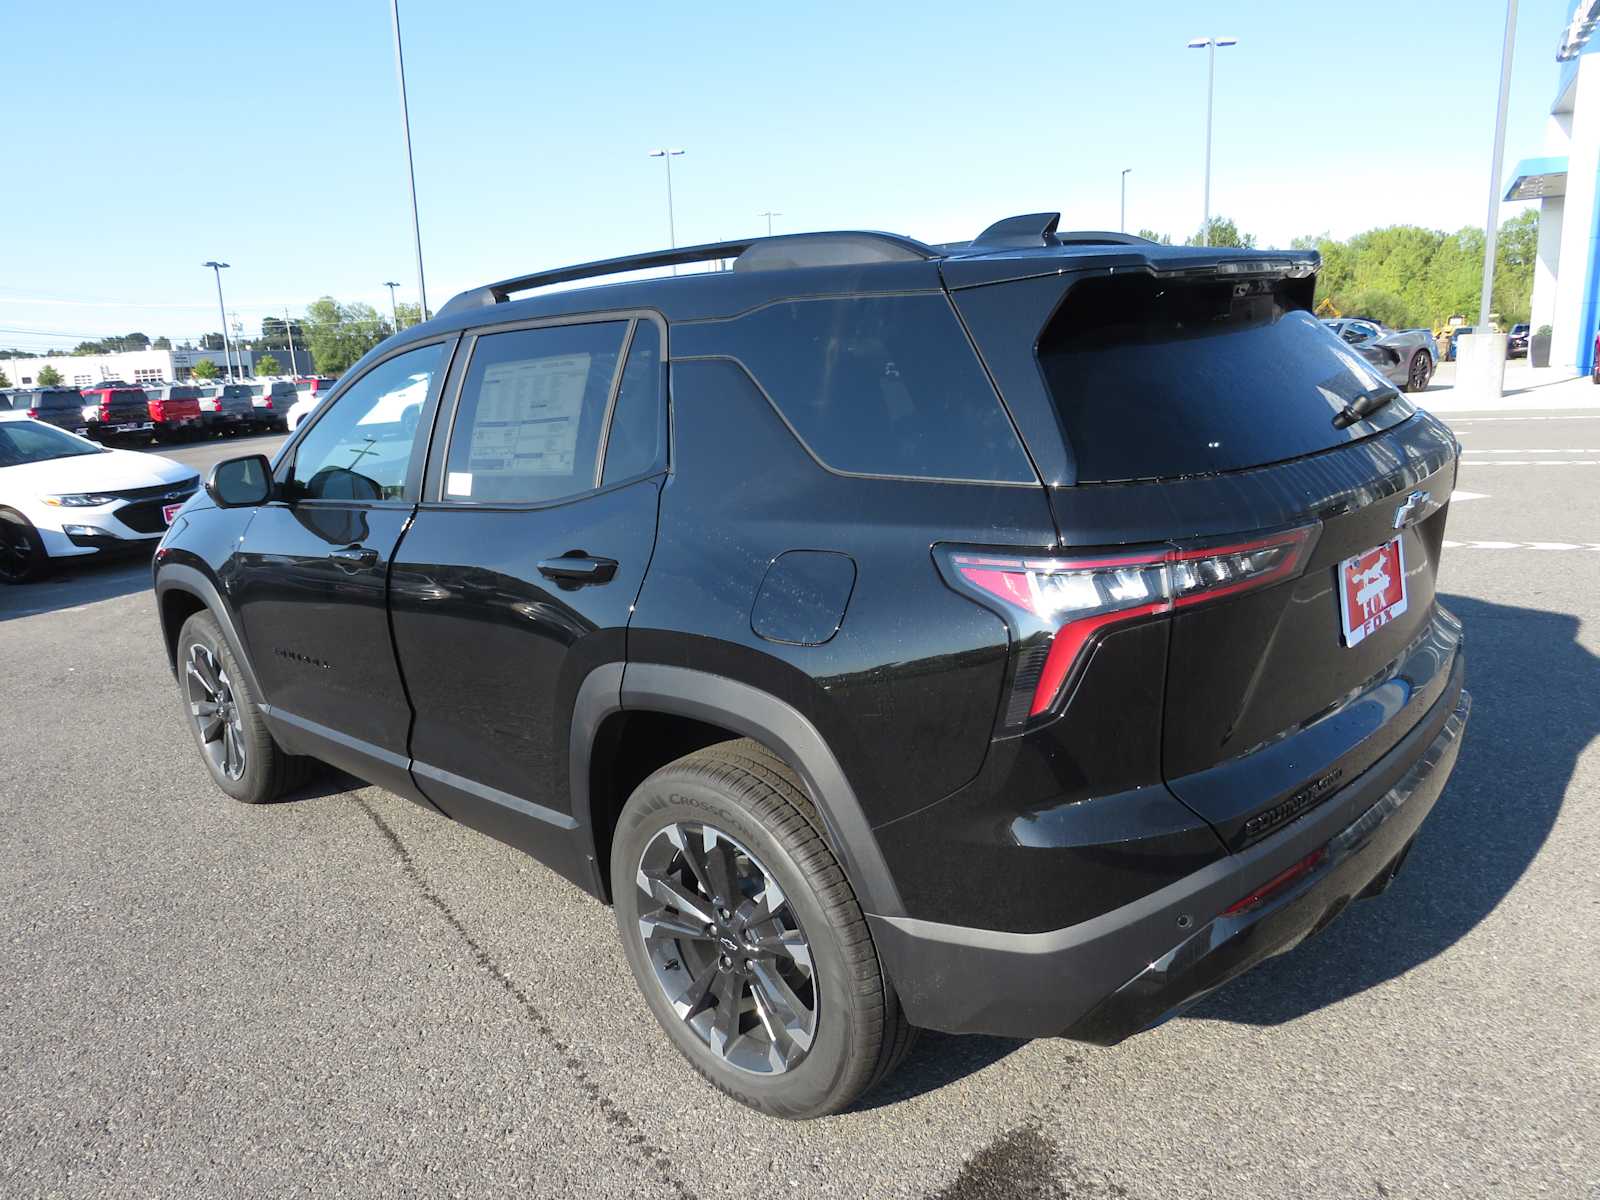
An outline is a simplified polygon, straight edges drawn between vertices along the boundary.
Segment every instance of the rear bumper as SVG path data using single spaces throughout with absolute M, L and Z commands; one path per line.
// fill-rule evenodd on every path
M 1470 709 L 1470 696 L 1461 687 L 1463 664 L 1458 654 L 1450 685 L 1423 720 L 1391 751 L 1327 803 L 1273 835 L 1131 903 L 1071 927 L 1039 933 L 1012 933 L 952 926 L 906 918 L 869 917 L 875 940 L 911 1023 L 944 1031 L 1024 1037 L 1060 1036 L 1109 1045 L 1161 1022 L 1264 959 L 1289 950 L 1330 922 L 1352 900 L 1386 888 L 1453 769 Z M 1325 852 L 1314 868 L 1256 906 L 1229 916 L 1226 909 L 1318 850 Z

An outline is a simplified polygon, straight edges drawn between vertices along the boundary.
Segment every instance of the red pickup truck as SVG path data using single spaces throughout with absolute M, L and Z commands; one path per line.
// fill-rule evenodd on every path
M 160 385 L 145 387 L 149 414 L 157 437 L 181 433 L 199 433 L 203 427 L 200 403 L 201 388 L 190 385 Z

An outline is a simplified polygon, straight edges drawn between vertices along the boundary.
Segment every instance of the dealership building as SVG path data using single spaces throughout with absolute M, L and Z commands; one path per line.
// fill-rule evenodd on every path
M 1546 126 L 1543 153 L 1517 163 L 1504 198 L 1509 201 L 1538 201 L 1540 208 L 1537 257 L 1531 305 L 1531 324 L 1534 332 L 1547 325 L 1551 327 L 1550 366 L 1589 372 L 1594 364 L 1594 338 L 1600 326 L 1600 143 L 1600 48 L 1593 37 L 1600 22 L 1600 0 L 1579 0 L 1557 47 L 1558 81 Z
M 0 366 L 18 387 L 36 386 L 37 376 L 47 365 L 53 367 L 66 386 L 83 388 L 114 380 L 135 384 L 182 381 L 191 378 L 195 364 L 205 359 L 217 365 L 219 378 L 226 379 L 229 374 L 228 354 L 224 350 L 178 349 L 157 349 L 86 355 L 58 355 L 0 360 Z M 281 374 L 311 375 L 313 368 L 312 357 L 308 351 L 296 347 L 292 362 L 288 349 L 257 351 L 236 349 L 232 356 L 235 367 L 248 376 L 255 375 L 255 363 L 269 354 L 278 362 Z

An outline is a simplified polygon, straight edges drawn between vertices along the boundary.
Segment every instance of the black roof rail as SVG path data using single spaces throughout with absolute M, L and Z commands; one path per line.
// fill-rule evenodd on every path
M 1065 245 L 1090 244 L 1106 244 L 1140 246 L 1155 245 L 1159 244 L 1149 239 L 1120 232 L 1102 231 L 1069 231 L 1056 233 L 1055 238 L 1056 244 Z
M 505 302 L 515 293 L 560 283 L 661 267 L 733 259 L 735 270 L 758 270 L 873 262 L 922 260 L 937 256 L 933 249 L 908 237 L 876 232 L 844 232 L 789 235 L 719 242 L 632 255 L 574 265 L 507 279 L 463 292 L 452 298 L 434 316 L 442 316 Z

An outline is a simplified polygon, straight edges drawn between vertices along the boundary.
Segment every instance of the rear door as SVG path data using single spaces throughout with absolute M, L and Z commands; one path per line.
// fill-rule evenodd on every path
M 1073 482 L 1049 489 L 1064 544 L 1076 547 L 1167 546 L 1174 575 L 1219 549 L 1242 554 L 1279 532 L 1305 530 L 1305 547 L 1287 578 L 1264 587 L 1213 580 L 1205 603 L 1173 606 L 1162 734 L 1162 767 L 1169 787 L 1235 848 L 1263 835 L 1352 779 L 1397 742 L 1450 686 L 1459 627 L 1435 602 L 1434 581 L 1457 452 L 1446 427 L 1413 409 L 1357 352 L 1303 309 L 1310 290 L 1292 280 L 1211 278 L 1178 282 L 1131 274 L 1083 279 L 1069 290 L 1037 341 L 1037 362 L 1073 467 Z
M 410 710 L 394 659 L 386 603 L 386 582 L 394 550 L 414 510 L 432 410 L 454 339 L 410 347 L 373 364 L 296 442 L 275 471 L 285 497 L 257 509 L 230 564 L 229 587 L 271 713 L 312 753 L 403 794 L 414 794 L 405 762 Z
M 573 828 L 567 762 L 570 722 L 577 690 L 595 666 L 624 660 L 627 625 L 654 545 L 659 487 L 666 463 L 663 325 L 650 315 L 487 331 L 463 344 L 449 405 L 442 406 L 423 501 L 394 559 L 389 603 L 396 649 L 415 712 L 410 748 L 417 784 L 431 801 L 458 819 L 531 851 L 575 879 L 587 869 L 562 833 Z

